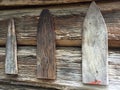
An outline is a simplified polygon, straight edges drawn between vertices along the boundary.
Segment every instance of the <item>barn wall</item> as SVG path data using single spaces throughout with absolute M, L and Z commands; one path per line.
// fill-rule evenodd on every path
M 10 1 L 10 0 L 5 1 L 1 0 L 0 5 L 0 10 L 1 8 L 0 15 L 0 82 L 5 83 L 21 85 L 26 85 L 39 87 L 43 87 L 59 89 L 64 90 L 76 89 L 81 90 L 85 89 L 90 90 L 119 90 L 120 88 L 120 2 L 119 0 L 102 2 L 104 1 L 98 1 L 97 4 L 99 6 L 104 18 L 107 25 L 108 30 L 109 46 L 109 55 L 108 59 L 109 63 L 109 79 L 110 83 L 108 87 L 104 86 L 95 86 L 83 85 L 81 79 L 82 79 L 81 66 L 81 47 L 82 33 L 81 35 L 83 21 L 89 6 L 91 0 L 57 0 L 58 2 L 54 0 L 50 2 L 46 1 L 34 0 L 35 1 L 30 0 L 23 2 L 19 0 L 14 0 Z M 52 14 L 54 18 L 55 25 L 56 39 L 56 44 L 57 48 L 56 49 L 57 71 L 57 79 L 54 81 L 48 81 L 40 80 L 36 79 L 36 34 L 38 21 L 40 12 L 43 8 L 48 8 Z M 14 18 L 18 45 L 18 64 L 19 72 L 18 76 L 15 76 L 11 77 L 4 74 L 5 52 L 6 36 L 7 34 L 8 22 L 10 18 Z

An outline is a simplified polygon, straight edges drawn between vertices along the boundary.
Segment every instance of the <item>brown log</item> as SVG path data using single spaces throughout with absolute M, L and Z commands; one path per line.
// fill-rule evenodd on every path
M 82 4 L 74 6 L 73 5 L 69 6 L 63 6 L 63 8 L 59 7 L 47 7 L 50 8 L 50 12 L 54 15 L 55 24 L 56 40 L 56 45 L 59 46 L 81 46 L 81 36 L 82 24 L 87 11 L 89 5 L 88 4 L 80 5 Z M 8 10 L 0 11 L 0 33 L 0 45 L 5 45 L 6 38 L 7 24 L 7 20 L 3 20 L 5 19 L 13 17 L 15 17 L 15 21 L 16 27 L 17 37 L 18 45 L 36 45 L 36 37 L 37 27 L 39 16 L 39 14 L 42 9 L 43 8 L 36 8 L 38 9 L 14 10 Z M 117 2 L 99 3 L 98 4 L 102 12 L 104 18 L 107 25 L 108 31 L 109 47 L 120 47 L 120 16 L 120 3 L 119 1 Z
M 55 88 L 63 90 L 66 88 L 67 90 L 71 90 L 72 87 L 74 90 L 77 88 L 78 88 L 78 90 L 82 89 L 83 90 L 103 90 L 101 89 L 108 90 L 119 90 L 120 80 L 120 51 L 119 49 L 115 50 L 109 50 L 109 55 L 108 59 L 109 63 L 108 69 L 109 67 L 109 73 L 108 71 L 109 76 L 110 84 L 108 87 L 90 86 L 84 85 L 80 82 L 82 82 L 82 70 L 81 61 L 82 63 L 81 56 L 81 48 L 75 47 L 57 47 L 56 52 L 57 73 L 56 80 L 53 81 L 43 80 L 36 79 L 36 73 L 37 67 L 36 69 L 37 64 L 36 53 L 36 46 L 29 46 L 24 47 L 18 47 L 18 64 L 19 72 L 17 77 L 14 77 L 6 76 L 4 72 L 5 54 L 5 49 L 4 47 L 0 47 L 0 82 L 7 82 L 13 84 L 29 85 L 36 86 L 48 87 Z
M 54 24 L 52 16 L 49 11 L 48 9 L 45 9 L 41 12 L 39 21 L 38 25 L 37 36 L 37 78 L 44 79 L 55 79 L 56 77 L 56 68 L 55 53 L 55 35 Z

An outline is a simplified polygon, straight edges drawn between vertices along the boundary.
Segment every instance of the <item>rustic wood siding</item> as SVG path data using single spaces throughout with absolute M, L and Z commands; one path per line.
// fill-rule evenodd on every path
M 120 74 L 120 66 L 119 68 L 120 62 L 120 50 L 109 50 L 109 55 L 108 59 L 109 63 L 109 76 L 110 84 L 107 89 L 107 87 L 100 87 L 96 86 L 92 87 L 85 85 L 84 85 L 81 83 L 82 79 L 82 71 L 81 61 L 82 63 L 81 54 L 81 48 L 75 47 L 57 47 L 56 52 L 57 68 L 57 77 L 55 81 L 40 80 L 36 78 L 36 61 L 37 63 L 36 54 L 36 47 L 34 46 L 26 46 L 22 47 L 18 47 L 18 68 L 19 70 L 18 77 L 14 77 L 6 76 L 4 73 L 5 52 L 5 48 L 0 48 L 0 72 L 0 82 L 8 82 L 14 84 L 19 84 L 36 86 L 53 87 L 59 89 L 68 88 L 68 90 L 71 88 L 79 88 L 78 90 L 81 88 L 91 88 L 89 89 L 101 88 L 106 89 L 113 90 L 113 88 L 117 88 L 114 90 L 117 90 L 120 82 L 119 78 Z M 115 84 L 116 86 L 116 87 L 114 86 Z
M 89 6 L 89 4 L 81 4 L 79 5 L 64 6 L 47 7 L 53 15 L 54 17 L 55 26 L 56 38 L 56 42 L 57 46 L 81 46 L 81 34 L 83 22 L 84 19 Z M 12 10 L 4 10 L 0 11 L 0 33 L 1 33 L 0 38 L 0 45 L 5 45 L 6 38 L 6 34 L 8 21 L 4 19 L 7 19 L 13 17 L 15 18 L 15 24 L 16 28 L 18 45 L 36 45 L 36 37 L 37 27 L 39 16 L 40 13 L 43 8 L 38 8 L 34 9 L 30 9 Z M 118 0 L 117 2 L 99 3 L 97 3 L 101 10 L 104 18 L 107 25 L 109 38 L 109 47 L 120 47 L 120 27 L 119 29 L 120 23 L 120 3 Z
M 29 8 L 25 7 L 8 7 L 10 6 L 14 6 L 15 2 L 10 5 L 10 3 L 5 3 L 10 1 L 8 0 L 4 1 L 2 0 L 2 2 L 0 2 L 0 10 L 1 8 L 0 15 L 0 82 L 5 83 L 21 85 L 26 85 L 42 87 L 53 88 L 64 90 L 72 90 L 76 89 L 81 90 L 79 89 L 86 90 L 119 90 L 120 88 L 120 35 L 120 0 L 101 2 L 98 1 L 97 4 L 99 6 L 106 23 L 108 30 L 109 52 L 108 59 L 109 65 L 108 65 L 110 85 L 108 87 L 102 86 L 103 87 L 84 85 L 82 83 L 82 69 L 81 50 L 80 45 L 81 47 L 82 34 L 81 34 L 83 22 L 89 6 L 91 4 L 88 2 L 86 3 L 66 4 L 62 5 L 63 1 L 70 1 L 68 0 L 62 0 L 60 5 L 51 4 L 51 5 L 40 6 L 40 4 L 37 6 L 29 6 Z M 36 42 L 37 28 L 39 17 L 40 19 L 39 15 L 44 8 L 48 8 L 52 14 L 54 19 L 55 25 L 56 41 L 56 45 L 57 47 L 55 56 L 56 58 L 57 69 L 56 74 L 57 72 L 56 80 L 52 81 L 36 79 L 37 71 L 36 67 L 37 63 L 36 54 L 36 47 L 37 43 Z M 11 76 L 5 75 L 5 48 L 8 25 L 8 22 L 10 18 L 14 18 L 15 22 L 17 40 L 18 52 L 18 76 Z M 20 4 L 19 1 L 16 1 L 16 6 L 23 6 L 23 4 Z M 71 2 L 70 3 L 76 2 L 79 0 L 71 0 Z M 28 5 L 26 0 L 24 5 Z M 64 47 L 66 46 L 71 46 L 69 47 Z M 35 5 L 37 4 L 31 3 Z M 13 9 L 8 9 L 11 8 Z M 58 47 L 61 46 L 63 47 Z

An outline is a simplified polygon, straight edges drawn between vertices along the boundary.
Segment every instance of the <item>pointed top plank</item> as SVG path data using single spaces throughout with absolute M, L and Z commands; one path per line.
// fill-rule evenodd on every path
M 37 36 L 37 78 L 44 79 L 55 79 L 56 77 L 56 69 L 55 54 L 55 37 L 54 26 L 52 16 L 49 11 L 50 10 L 45 9 L 41 12 L 39 21 L 38 25 Z
M 11 19 L 8 26 L 7 40 L 6 43 L 6 52 L 5 67 L 5 73 L 8 74 L 18 74 L 17 61 L 17 48 L 16 37 L 15 30 L 14 19 Z
M 83 83 L 87 84 L 91 84 L 106 85 L 108 84 L 107 66 L 108 62 L 107 64 L 108 48 L 108 41 L 107 28 L 104 20 L 99 8 L 97 6 L 95 2 L 93 1 L 90 6 L 84 21 L 83 27 L 83 31 L 82 48 L 82 69 L 83 79 Z

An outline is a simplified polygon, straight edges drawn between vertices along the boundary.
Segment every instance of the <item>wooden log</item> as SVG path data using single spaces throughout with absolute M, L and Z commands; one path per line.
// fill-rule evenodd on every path
M 55 79 L 56 77 L 56 69 L 55 54 L 55 38 L 54 25 L 52 16 L 49 11 L 50 10 L 45 9 L 41 12 L 39 21 L 38 25 L 37 36 L 37 78 L 46 79 Z
M 108 79 L 107 70 L 108 64 L 107 66 L 108 61 L 107 63 L 108 49 L 108 39 L 107 28 L 105 22 L 101 13 L 98 7 L 94 1 L 93 1 L 90 6 L 84 21 L 83 28 L 82 46 L 82 71 L 83 83 L 88 84 L 106 85 L 108 84 Z
M 81 32 L 82 30 L 82 24 L 88 8 L 89 4 L 81 4 L 77 5 L 63 6 L 63 8 L 59 7 L 60 6 L 52 7 L 47 7 L 51 10 L 50 11 L 54 16 L 55 27 L 56 37 L 56 45 L 59 46 L 81 46 L 81 42 L 82 36 Z M 37 23 L 38 25 L 39 14 L 42 9 L 43 8 L 36 8 L 32 9 L 28 9 L 22 10 L 24 9 L 16 10 L 6 10 L 0 11 L 0 25 L 1 23 L 0 30 L 0 45 L 5 45 L 6 35 L 7 30 L 6 26 L 7 20 L 3 20 L 5 19 L 13 17 L 15 17 L 16 31 L 18 45 L 36 45 Z M 109 47 L 120 47 L 120 11 L 120 3 L 119 1 L 117 2 L 112 2 L 102 3 L 98 3 L 98 7 L 99 6 L 101 10 L 107 26 L 108 30 L 108 42 Z
M 50 87 L 53 88 L 64 90 L 64 89 L 71 90 L 71 88 L 79 90 L 82 89 L 82 90 L 86 90 L 86 88 L 89 90 L 114 90 L 119 90 L 120 80 L 120 59 L 120 51 L 119 49 L 113 50 L 109 50 L 109 58 L 108 56 L 109 66 L 108 71 L 110 83 L 109 86 L 106 87 L 96 86 L 83 85 L 82 82 L 82 68 L 81 63 L 82 65 L 81 54 L 81 48 L 77 47 L 57 47 L 56 52 L 56 59 L 57 69 L 56 74 L 57 72 L 56 80 L 52 81 L 48 80 L 44 80 L 36 79 L 36 73 L 37 67 L 36 69 L 37 64 L 36 53 L 36 46 L 26 46 L 22 47 L 18 47 L 18 64 L 19 72 L 17 77 L 10 77 L 6 76 L 4 72 L 5 54 L 5 49 L 4 47 L 0 47 L 0 82 L 4 82 L 13 84 L 18 85 L 25 85 L 38 86 L 50 88 Z
M 3 83 L 5 84 L 0 84 L 0 89 L 3 90 L 11 90 L 9 89 L 16 90 L 55 90 L 57 89 L 50 88 L 36 87 L 27 86 L 23 85 L 17 85 L 9 84 Z
M 17 48 L 16 37 L 15 30 L 14 21 L 15 20 L 11 19 L 8 26 L 7 43 L 6 41 L 6 52 L 5 67 L 5 73 L 8 74 L 18 74 L 17 61 Z
M 86 2 L 91 1 L 93 0 L 54 0 L 50 1 L 36 0 L 32 0 L 34 1 L 30 0 L 25 1 L 17 0 L 18 1 L 14 0 L 10 1 L 12 0 L 1 0 L 0 2 L 0 6 L 19 6 L 32 5 L 49 5 L 53 4 L 51 5 L 56 4 L 60 4 L 73 3 Z
M 46 1 L 40 0 L 33 0 L 35 1 L 29 0 L 25 1 L 17 0 L 18 1 L 14 0 L 10 1 L 12 0 L 1 0 L 0 3 L 1 8 L 2 6 L 6 7 L 4 6 L 27 6 L 34 5 L 38 6 L 37 5 L 42 6 L 46 5 L 44 6 L 49 5 L 56 5 L 60 4 L 58 5 L 63 4 L 73 4 L 83 2 L 87 2 L 94 1 L 92 0 L 56 0 L 48 1 L 44 0 Z M 93 0 L 95 1 L 103 1 L 105 0 Z M 111 0 L 106 0 L 110 2 L 113 0 Z M 118 0 L 114 0 L 115 1 L 120 1 Z

